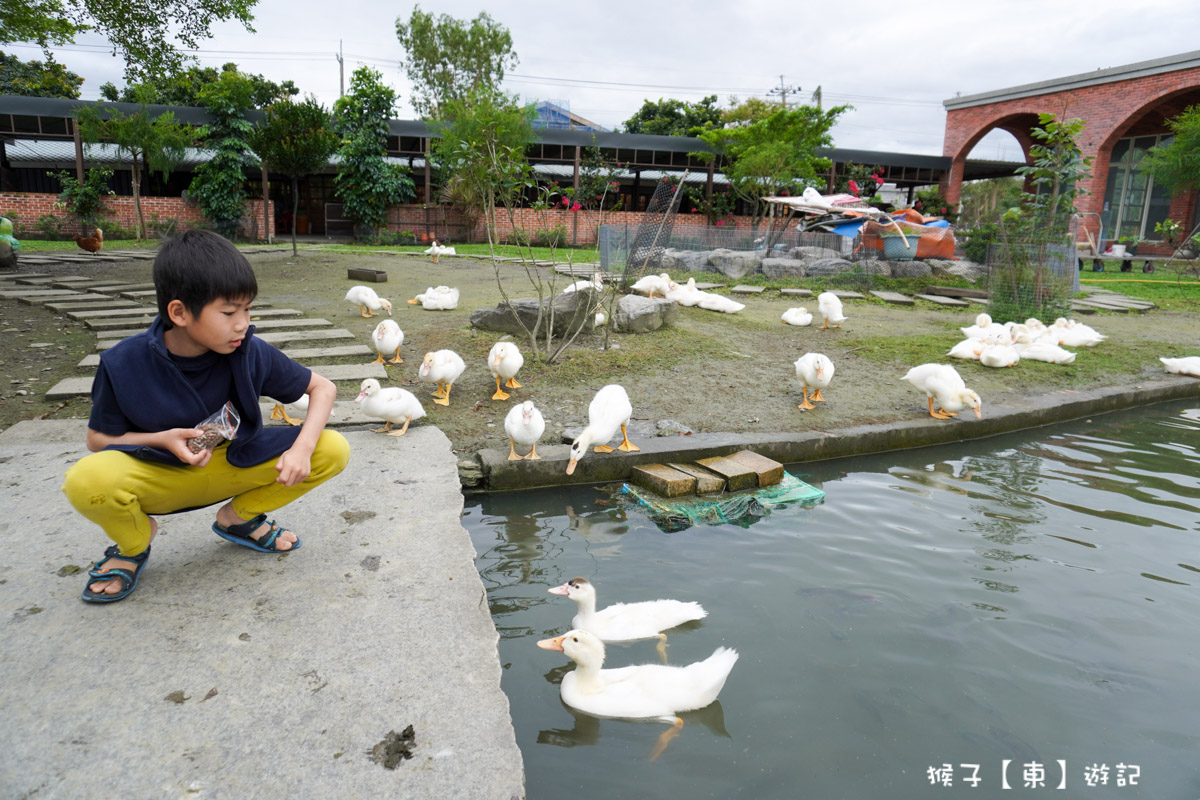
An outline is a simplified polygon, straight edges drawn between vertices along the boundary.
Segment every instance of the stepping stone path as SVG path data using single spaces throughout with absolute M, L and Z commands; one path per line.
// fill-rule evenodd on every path
M 780 290 L 781 295 L 793 297 L 802 297 L 807 298 L 813 296 L 813 291 L 809 289 L 797 288 L 784 288 Z
M 871 291 L 870 294 L 889 303 L 900 305 L 915 305 L 915 300 L 905 295 L 890 291 Z
M 953 307 L 965 307 L 970 304 L 966 301 L 955 298 L 929 294 L 916 294 L 915 297 L 921 299 L 933 302 L 939 305 Z
M 738 285 L 733 287 L 730 291 L 735 294 L 756 295 L 763 293 L 766 288 L 761 286 Z

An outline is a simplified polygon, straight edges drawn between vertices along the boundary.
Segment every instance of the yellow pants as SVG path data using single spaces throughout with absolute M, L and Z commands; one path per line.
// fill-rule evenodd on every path
M 286 505 L 342 471 L 348 462 L 350 450 L 347 440 L 335 431 L 323 430 L 311 458 L 311 472 L 307 479 L 291 487 L 277 483 L 276 458 L 248 468 L 231 467 L 226 458 L 227 444 L 216 447 L 210 460 L 204 467 L 166 465 L 139 459 L 123 451 L 105 450 L 86 456 L 67 470 L 62 490 L 77 511 L 101 527 L 109 538 L 116 542 L 122 555 L 135 556 L 146 550 L 151 538 L 150 516 L 206 506 L 232 498 L 233 512 L 246 520 Z

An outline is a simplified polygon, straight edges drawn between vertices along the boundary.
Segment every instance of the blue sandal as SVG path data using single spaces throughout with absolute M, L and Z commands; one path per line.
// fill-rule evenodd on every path
M 215 533 L 228 541 L 244 546 L 263 553 L 286 553 L 299 549 L 301 545 L 299 537 L 289 550 L 280 550 L 275 546 L 278 536 L 287 529 L 278 526 L 273 520 L 267 520 L 265 512 L 246 522 L 225 527 L 214 522 L 212 528 Z M 265 523 L 269 524 L 270 530 L 257 540 L 252 539 L 250 535 Z
M 94 603 L 109 603 L 125 599 L 133 592 L 137 585 L 139 577 L 150 555 L 150 547 L 137 556 L 121 555 L 118 545 L 114 544 L 107 548 L 102 559 L 96 562 L 88 572 L 89 582 L 81 596 L 82 601 Z M 121 590 L 115 593 L 95 592 L 91 590 L 90 584 L 98 580 L 115 579 L 120 579 L 123 584 Z M 102 570 L 101 565 L 112 557 L 135 562 L 137 567 L 131 572 L 128 568 L 111 568 Z

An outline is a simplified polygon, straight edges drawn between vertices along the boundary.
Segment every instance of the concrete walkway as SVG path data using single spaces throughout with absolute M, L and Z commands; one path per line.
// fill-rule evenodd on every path
M 160 517 L 161 530 L 135 595 L 109 607 L 80 602 L 85 572 L 109 541 L 71 509 L 59 490 L 64 470 L 84 453 L 85 420 L 21 422 L 0 434 L 0 477 L 7 499 L 0 535 L 8 554 L 0 594 L 0 701 L 5 723 L 0 734 L 0 786 L 4 797 L 71 798 L 114 796 L 136 798 L 523 798 L 523 763 L 502 691 L 495 630 L 469 536 L 460 523 L 462 499 L 448 439 L 434 426 L 419 426 L 400 439 L 348 431 L 353 454 L 346 472 L 277 514 L 303 538 L 303 549 L 291 555 L 264 555 L 225 542 L 210 531 L 211 510 Z M 378 744 L 413 727 L 412 757 L 388 768 L 371 757 Z

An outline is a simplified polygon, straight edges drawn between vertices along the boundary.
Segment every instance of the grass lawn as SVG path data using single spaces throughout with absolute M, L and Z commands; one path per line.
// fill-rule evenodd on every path
M 1189 264 L 1190 268 L 1163 266 L 1153 273 L 1129 273 L 1113 272 L 1095 273 L 1084 271 L 1080 276 L 1081 285 L 1102 288 L 1130 296 L 1152 301 L 1164 309 L 1191 311 L 1200 311 L 1200 272 Z
M 76 251 L 81 250 L 73 240 L 67 241 L 35 240 L 21 239 L 20 253 L 32 253 L 56 251 Z M 156 248 L 160 240 L 156 239 L 140 240 L 104 240 L 104 249 L 132 249 L 136 248 L 151 249 Z
M 495 256 L 503 258 L 514 258 L 522 256 L 533 260 L 578 263 L 583 262 L 587 263 L 600 261 L 598 251 L 593 248 L 570 249 L 566 248 L 528 247 L 519 247 L 515 245 L 500 245 L 495 247 Z M 333 252 L 367 254 L 383 252 L 414 254 L 424 256 L 427 245 L 375 245 L 353 244 L 329 244 L 327 245 L 305 245 L 309 249 L 318 249 L 325 252 Z M 454 245 L 457 255 L 490 255 L 489 244 L 462 244 Z

